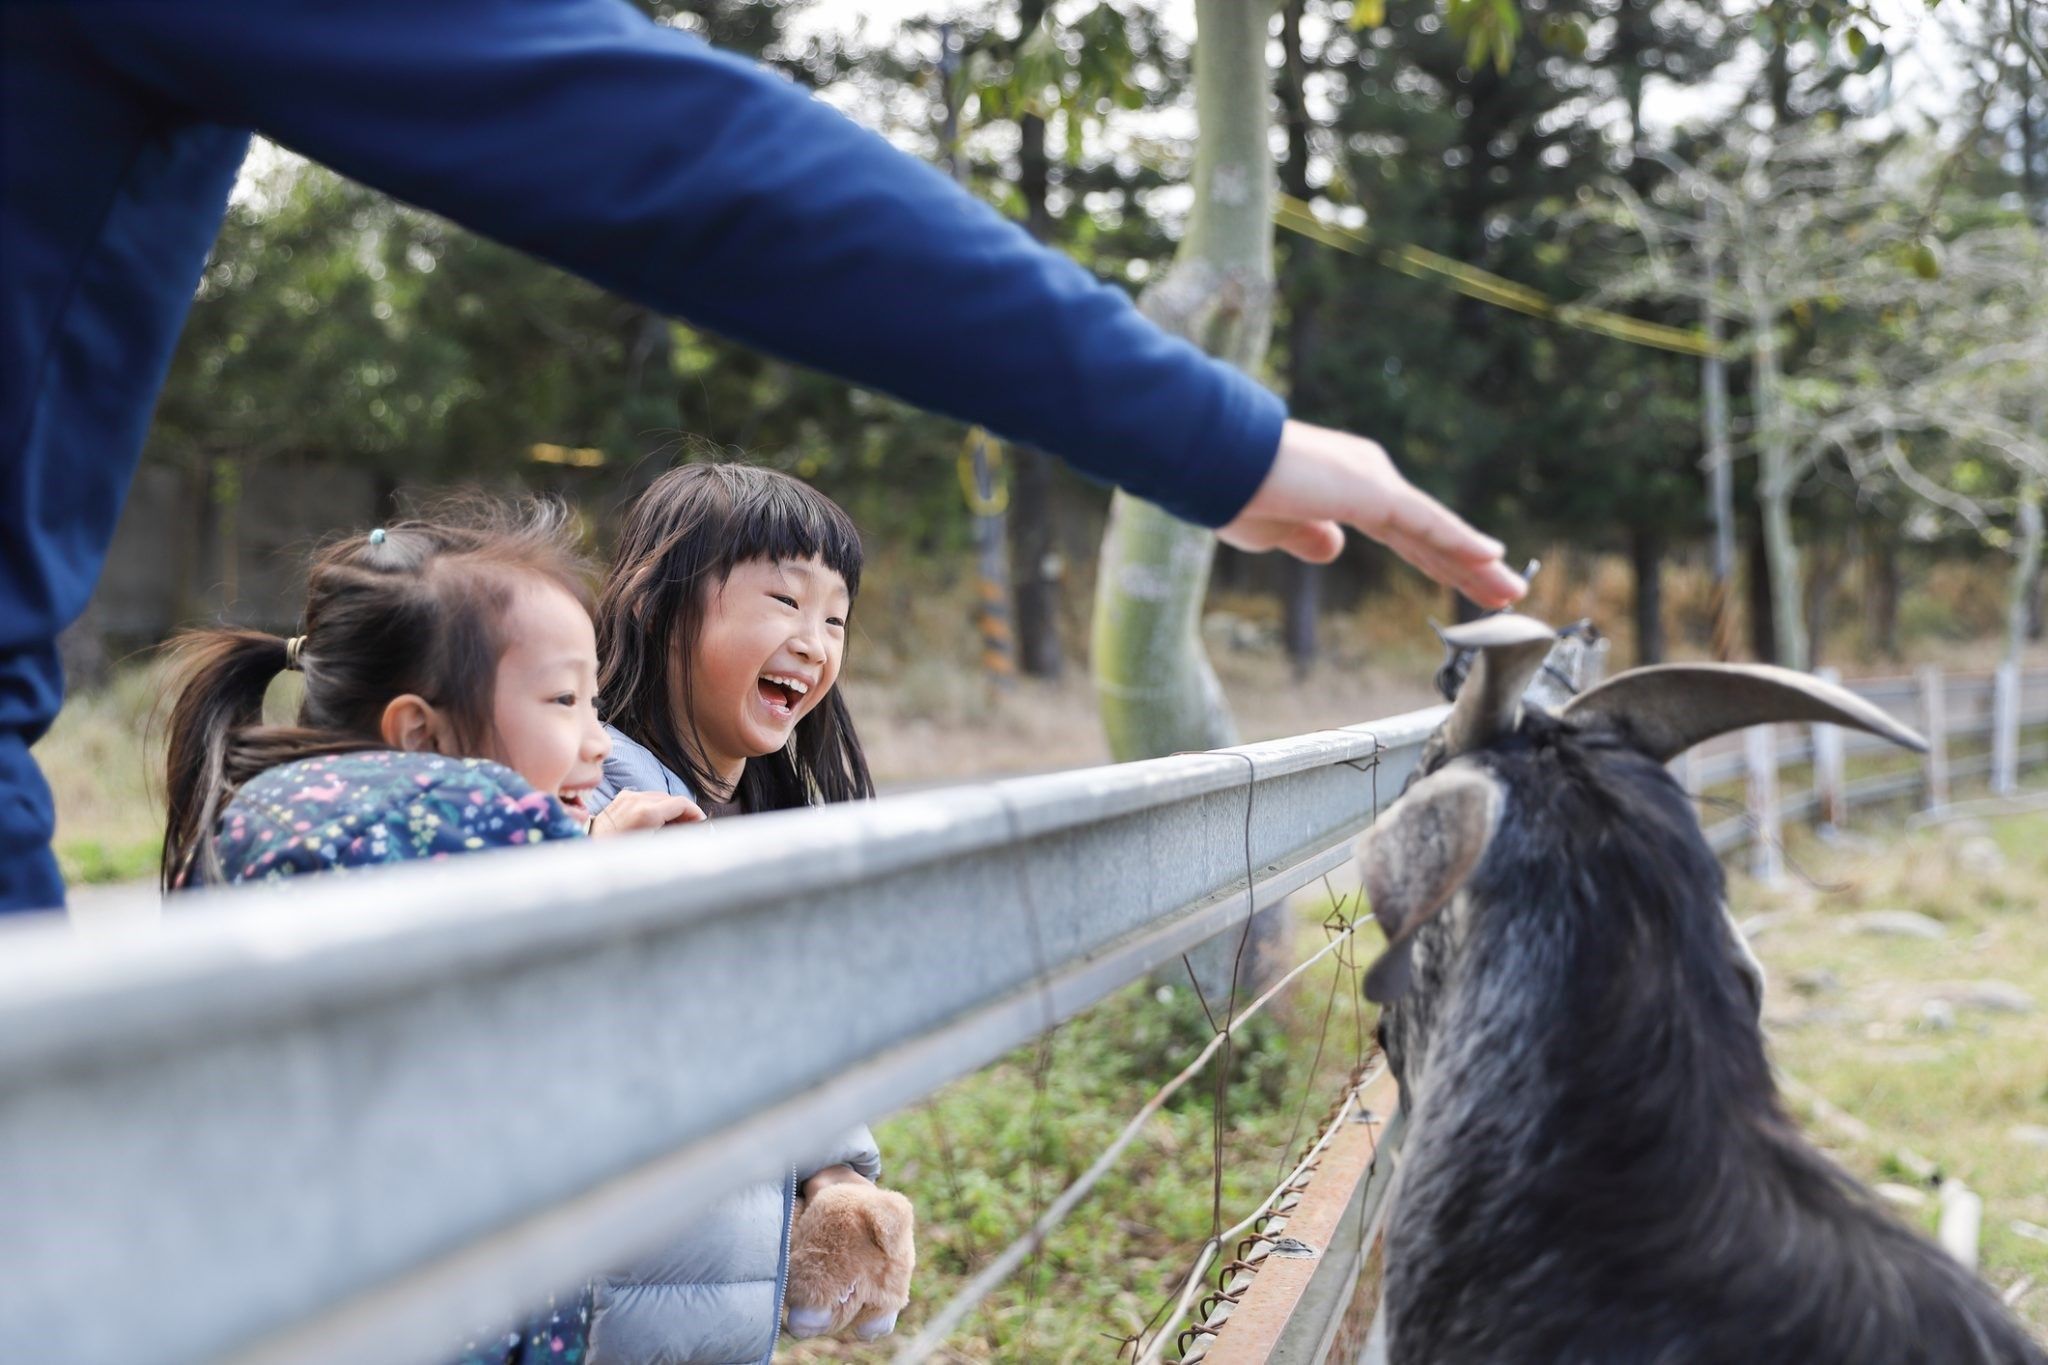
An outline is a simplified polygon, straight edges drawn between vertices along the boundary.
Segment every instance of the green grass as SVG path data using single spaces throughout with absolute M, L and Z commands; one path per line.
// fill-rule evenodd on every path
M 2048 896 L 2048 816 L 2035 814 L 1942 826 L 1910 834 L 1894 828 L 1864 835 L 1857 846 L 1829 850 L 1802 838 L 1789 851 L 1818 886 L 1798 884 L 1773 893 L 1738 881 L 1740 913 L 1778 912 L 1755 945 L 1773 976 L 1768 1020 L 1777 1064 L 1873 1131 L 1865 1140 L 1819 1125 L 1813 1134 L 1851 1170 L 1866 1180 L 1913 1183 L 1892 1153 L 1905 1148 L 1962 1179 L 1985 1199 L 1980 1271 L 2000 1291 L 2029 1280 L 2016 1309 L 2038 1335 L 2048 1338 L 2048 1244 L 2015 1230 L 2015 1223 L 2048 1229 L 2048 1151 L 2014 1131 L 2048 1126 Z M 2031 996 L 2033 1012 L 2018 1014 L 1963 1008 L 1926 1013 L 1925 996 L 1956 982 L 2006 982 Z M 1914 910 L 1941 922 L 1948 932 L 1940 942 L 1849 933 L 1848 916 L 1874 909 Z M 1931 1232 L 1937 1213 L 1931 1198 L 1923 1208 L 1901 1207 L 1902 1216 Z M 1989 839 L 2003 853 L 2003 866 L 1987 867 L 1969 841 Z
M 160 680 L 153 669 L 135 668 L 119 672 L 115 684 L 103 691 L 69 697 L 53 728 L 32 751 L 52 787 L 57 807 L 56 854 L 68 884 L 79 885 L 140 880 L 153 876 L 161 847 L 164 814 L 154 786 L 159 779 L 161 747 L 149 735 L 151 716 L 159 701 Z
M 777 1359 L 882 1361 L 974 1272 L 1028 1226 L 1037 1211 L 1084 1171 L 1152 1093 L 1190 1061 L 1211 1036 L 1202 1011 L 1184 977 L 1179 985 L 1142 984 L 1120 992 L 1055 1032 L 1041 1067 L 1038 1048 L 1026 1048 L 875 1127 L 894 1184 L 919 1207 L 919 1279 L 895 1340 L 873 1348 L 832 1341 L 787 1345 Z M 1159 1114 L 1038 1257 L 972 1315 L 939 1358 L 952 1361 L 1069 1362 L 1114 1360 L 1121 1336 L 1136 1331 L 1171 1298 L 1211 1229 L 1214 1080 L 1205 1072 Z M 1233 1225 L 1264 1198 L 1309 1144 L 1371 1032 L 1354 976 L 1332 955 L 1301 978 L 1248 1028 L 1225 1101 L 1222 1225 Z M 1326 906 L 1305 915 L 1302 955 L 1328 941 L 1320 925 Z M 1328 1008 L 1327 1045 L 1315 1057 Z

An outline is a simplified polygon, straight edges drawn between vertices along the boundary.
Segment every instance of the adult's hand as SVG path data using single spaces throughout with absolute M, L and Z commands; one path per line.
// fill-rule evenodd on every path
M 1454 588 L 1482 607 L 1499 607 L 1519 599 L 1527 591 L 1524 581 L 1504 564 L 1502 543 L 1481 533 L 1403 477 L 1379 443 L 1330 429 L 1288 420 L 1271 471 L 1237 518 L 1217 531 L 1223 542 L 1248 551 L 1279 549 L 1311 562 L 1329 562 L 1341 551 L 1345 524 L 1381 543 L 1438 582 Z

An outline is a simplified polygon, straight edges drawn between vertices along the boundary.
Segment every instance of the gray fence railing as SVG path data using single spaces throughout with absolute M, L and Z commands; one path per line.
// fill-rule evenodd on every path
M 573 844 L 197 897 L 160 918 L 85 936 L 60 921 L 0 927 L 0 1341 L 33 1342 L 45 1363 L 434 1361 L 468 1333 L 667 1236 L 726 1187 L 777 1171 L 854 1122 L 918 1099 L 1344 863 L 1354 837 L 1399 789 L 1441 708 L 1368 725 L 1200 754 L 772 815 L 606 844 Z
M 578 844 L 192 897 L 163 917 L 107 913 L 99 931 L 48 917 L 0 926 L 0 1341 L 32 1343 L 44 1363 L 430 1361 L 481 1324 L 508 1320 L 541 1296 L 658 1243 L 732 1184 L 772 1174 L 854 1122 L 922 1098 L 1346 862 L 1354 838 L 1399 790 L 1442 707 L 1377 722 L 1211 753 L 933 791 L 602 844 Z M 2048 718 L 2048 679 L 1947 682 L 1937 732 L 2002 735 L 1984 762 L 2006 777 L 2037 755 L 2017 745 L 2018 725 Z M 1303 1280 L 1284 1338 L 1295 1358 L 1321 1360 L 1357 1335 L 1360 1298 L 1328 1267 Z M 1973 766 L 1946 764 L 1859 780 L 1713 829 L 1723 849 L 1797 811 L 1951 783 Z M 1333 1226 L 1372 1222 L 1387 1188 L 1374 1163 L 1328 1212 Z M 1709 752 L 1694 774 L 1752 778 L 1786 757 L 1752 742 L 1739 773 Z M 1906 715 L 1929 695 L 1924 680 L 1865 690 Z M 1841 744 L 1818 732 L 1785 750 L 1820 773 Z

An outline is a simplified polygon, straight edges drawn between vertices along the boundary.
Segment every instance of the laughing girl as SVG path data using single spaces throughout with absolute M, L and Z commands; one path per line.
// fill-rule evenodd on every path
M 655 482 L 630 509 L 597 616 L 600 682 L 613 747 L 596 794 L 599 831 L 617 802 L 636 792 L 694 798 L 713 818 L 869 797 L 874 785 L 837 685 L 862 564 L 859 536 L 840 507 L 795 478 L 751 466 L 707 463 L 674 468 Z M 663 1256 L 597 1282 L 591 1340 L 595 1358 L 612 1365 L 705 1365 L 768 1361 L 773 1354 L 787 1286 L 788 1238 L 798 1201 L 833 1183 L 876 1179 L 881 1160 L 864 1128 L 844 1141 L 821 1169 L 736 1191 Z M 826 1330 L 830 1306 L 789 1303 L 789 1330 L 800 1337 Z M 894 1329 L 892 1313 L 856 1326 L 867 1339 Z

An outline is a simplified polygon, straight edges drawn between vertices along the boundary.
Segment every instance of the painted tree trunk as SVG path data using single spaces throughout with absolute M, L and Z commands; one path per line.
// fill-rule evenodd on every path
M 1759 467 L 1758 492 L 1764 548 L 1770 571 L 1775 661 L 1785 667 L 1802 670 L 1809 667 L 1798 554 L 1791 512 L 1794 483 L 1790 434 L 1780 410 L 1782 383 L 1774 310 L 1766 303 L 1761 287 L 1752 279 L 1745 280 L 1749 297 L 1755 410 L 1759 439 Z
M 1195 59 L 1198 123 L 1194 204 L 1175 264 L 1141 297 L 1140 308 L 1163 328 L 1248 371 L 1258 367 L 1269 340 L 1273 288 L 1266 45 L 1271 6 L 1258 0 L 1197 0 L 1198 38 Z M 1092 659 L 1101 711 L 1115 759 L 1127 760 L 1235 743 L 1236 732 L 1199 638 L 1199 620 L 1215 546 L 1213 535 L 1120 492 L 1113 500 L 1103 543 L 1094 617 Z
M 1249 372 L 1260 364 L 1270 337 L 1273 287 L 1267 45 L 1272 6 L 1264 0 L 1197 0 L 1198 37 L 1194 63 L 1198 127 L 1192 212 L 1173 266 L 1141 297 L 1140 308 L 1164 329 Z M 1238 737 L 1225 698 L 1200 641 L 1199 623 L 1216 543 L 1211 534 L 1119 491 L 1113 499 L 1102 547 L 1093 623 L 1092 662 L 1099 705 L 1113 756 L 1122 761 L 1234 744 Z M 1288 938 L 1284 908 L 1261 916 L 1237 966 L 1240 933 L 1228 931 L 1193 957 L 1197 981 L 1218 1010 L 1235 974 L 1238 994 L 1256 989 Z

